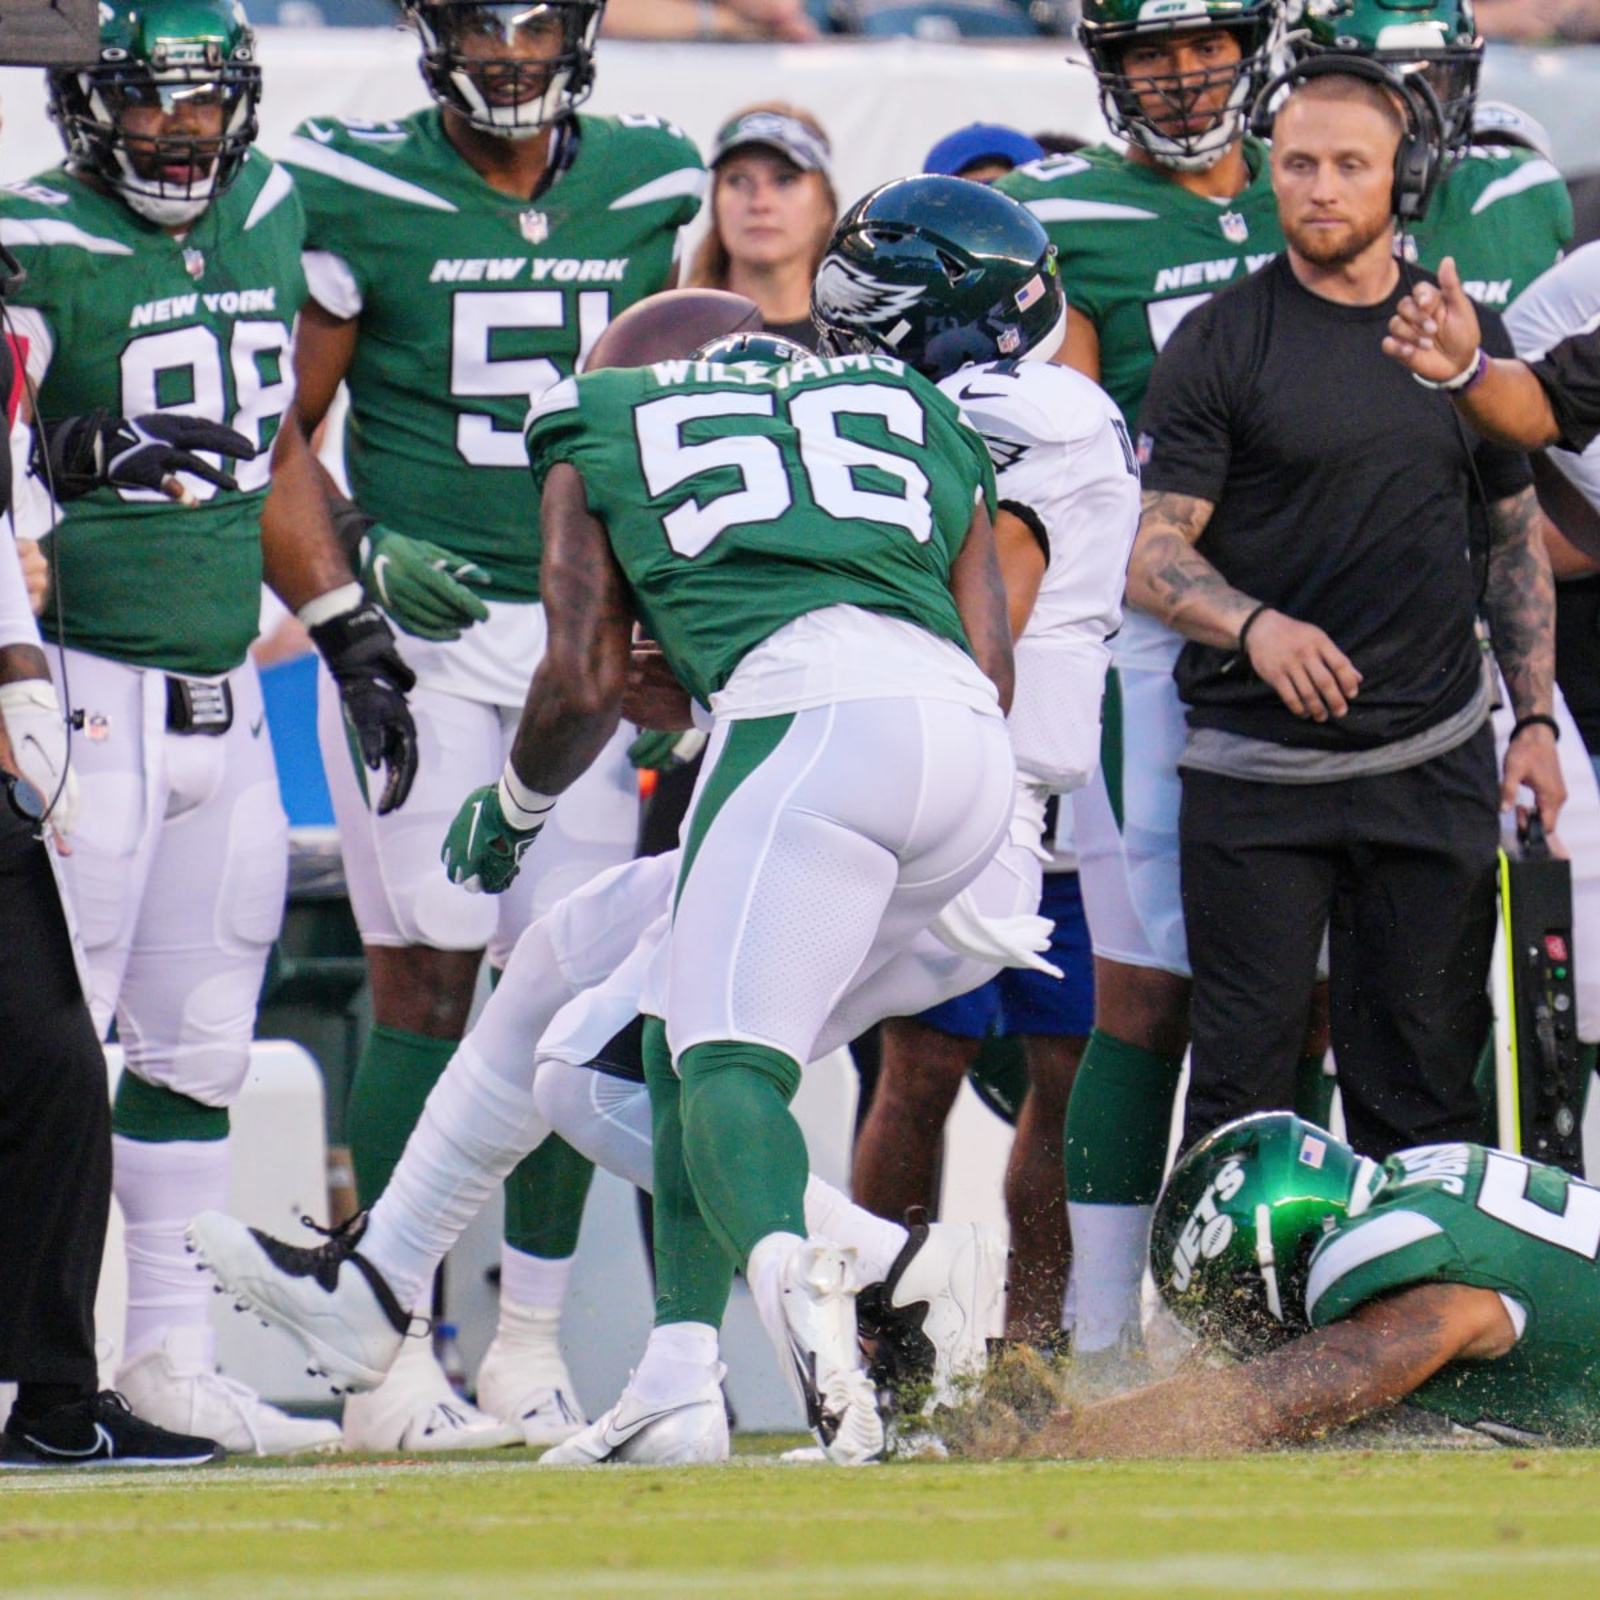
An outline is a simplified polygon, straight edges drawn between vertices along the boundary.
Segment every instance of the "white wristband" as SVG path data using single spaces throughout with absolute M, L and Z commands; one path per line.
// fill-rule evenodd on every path
M 296 615 L 299 621 L 309 629 L 354 611 L 365 603 L 365 595 L 360 584 L 353 581 L 316 597 L 298 609 Z
M 556 797 L 534 791 L 520 780 L 508 758 L 498 785 L 498 795 L 503 815 L 509 824 L 520 831 L 529 831 L 544 825 L 556 803 Z
M 1469 387 L 1479 380 L 1488 368 L 1488 356 L 1480 346 L 1464 368 L 1452 377 L 1442 381 L 1429 380 L 1413 373 L 1414 380 L 1420 385 L 1427 389 L 1449 393 L 1459 392 Z

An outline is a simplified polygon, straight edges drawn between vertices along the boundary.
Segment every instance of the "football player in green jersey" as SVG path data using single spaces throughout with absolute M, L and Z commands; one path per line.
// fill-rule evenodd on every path
M 553 388 L 530 417 L 529 456 L 543 483 L 543 586 L 551 633 L 500 781 L 469 796 L 445 845 L 453 881 L 498 892 L 513 880 L 522 853 L 616 726 L 635 616 L 658 642 L 675 678 L 715 716 L 706 773 L 687 826 L 669 939 L 646 987 L 646 1066 L 655 1120 L 658 1321 L 714 1340 L 735 1264 L 745 1267 L 758 1307 L 832 1460 L 871 1460 L 884 1441 L 872 1386 L 858 1364 L 851 1261 L 827 1240 L 805 1238 L 805 1147 L 787 1107 L 825 1019 L 980 872 L 1005 833 L 1013 766 L 999 709 L 1011 696 L 1010 628 L 990 524 L 995 488 L 987 452 L 948 399 L 896 359 L 866 354 L 789 361 L 770 335 L 745 335 L 733 356 L 594 372 Z M 871 749 L 878 777 L 864 788 L 859 763 Z
M 90 67 L 52 71 L 48 99 L 68 149 L 67 164 L 7 190 L 0 236 L 27 270 L 10 315 L 24 340 L 41 418 L 179 412 L 227 424 L 248 442 L 232 473 L 182 474 L 170 485 L 97 487 L 68 504 L 43 532 L 56 598 L 43 619 L 62 697 L 82 719 L 71 749 L 81 788 L 81 820 L 64 871 L 86 949 L 94 1020 L 104 1033 L 116 1017 L 125 1059 L 115 1107 L 115 1187 L 127 1222 L 128 1308 L 119 1387 L 148 1421 L 218 1438 L 231 1450 L 272 1453 L 334 1444 L 337 1428 L 286 1416 L 215 1370 L 206 1296 L 183 1249 L 181 1226 L 196 1206 L 227 1199 L 229 1107 L 244 1081 L 265 961 L 281 920 L 288 849 L 258 680 L 246 652 L 257 631 L 262 573 L 310 629 L 341 689 L 344 719 L 370 767 L 390 767 L 382 806 L 403 801 L 416 753 L 402 692 L 411 681 L 381 614 L 366 601 L 336 541 L 302 436 L 284 417 L 293 400 L 290 333 L 303 298 L 303 218 L 288 175 L 251 149 L 260 84 L 252 34 L 232 0 L 112 0 L 101 8 L 100 56 Z
M 1032 1455 L 1220 1454 L 1310 1438 L 1402 1400 L 1510 1442 L 1596 1443 L 1600 1423 L 1600 1192 L 1556 1169 L 1473 1144 L 1438 1145 L 1398 1152 L 1379 1166 L 1292 1113 L 1272 1112 L 1241 1119 L 1211 1133 L 1176 1166 L 1156 1208 L 1149 1261 L 1162 1297 L 1180 1320 L 1203 1340 L 1245 1358 L 1237 1366 L 1184 1376 L 1053 1419 L 1024 1448 Z
M 356 1077 L 349 1117 L 358 1191 L 365 1203 L 377 1196 L 464 1028 L 485 946 L 498 971 L 529 920 L 598 870 L 633 854 L 638 786 L 621 738 L 583 779 L 583 794 L 545 834 L 516 887 L 498 902 L 472 898 L 440 874 L 436 854 L 464 787 L 491 779 L 501 766 L 546 629 L 539 601 L 538 503 L 520 430 L 531 402 L 577 369 L 612 315 L 674 281 L 678 231 L 696 215 L 705 176 L 697 149 L 676 129 L 650 116 L 597 117 L 577 111 L 592 87 L 601 0 L 543 0 L 534 4 L 423 0 L 408 7 L 433 105 L 399 122 L 373 125 L 312 117 L 284 149 L 307 212 L 309 301 L 296 344 L 302 415 L 314 427 L 345 382 L 351 400 L 344 455 L 355 507 L 343 524 L 363 536 L 367 590 L 407 634 L 401 649 L 420 680 L 414 701 L 422 758 L 417 787 L 403 816 L 371 817 L 324 703 L 323 744 L 354 908 L 368 955 L 376 1024 Z M 346 1438 L 372 1448 L 443 1448 L 564 1438 L 583 1421 L 559 1348 L 559 1316 L 591 1168 L 554 1140 L 508 1182 L 499 1333 L 476 1380 L 479 1401 L 494 1419 L 466 1412 L 418 1341 L 384 1390 L 348 1403 Z
M 1061 359 L 1104 384 L 1132 429 L 1154 360 L 1181 319 L 1217 289 L 1260 268 L 1283 247 L 1264 145 L 1245 131 L 1250 108 L 1267 79 L 1282 20 L 1279 0 L 1198 0 L 1176 7 L 1149 0 L 1085 0 L 1081 36 L 1099 81 L 1103 109 L 1127 150 L 1101 146 L 1020 167 L 994 184 L 1032 209 L 1057 246 L 1072 307 Z M 1187 1040 L 1188 961 L 1178 894 L 1175 829 L 1183 722 L 1170 674 L 1181 641 L 1150 619 L 1129 611 L 1115 643 L 1101 773 L 1073 798 L 1073 825 L 1095 959 L 1095 1024 L 1072 1090 L 1065 1129 L 1066 1179 L 1074 1252 L 1075 1350 L 1108 1366 L 1140 1339 L 1138 1306 L 1150 1207 L 1160 1187 L 1172 1101 Z

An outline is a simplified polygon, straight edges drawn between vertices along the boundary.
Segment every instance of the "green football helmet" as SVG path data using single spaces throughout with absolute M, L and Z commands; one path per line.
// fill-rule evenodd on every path
M 1181 1323 L 1200 1338 L 1240 1355 L 1260 1353 L 1306 1331 L 1305 1294 L 1310 1255 L 1324 1234 L 1345 1220 L 1365 1213 L 1382 1179 L 1382 1169 L 1322 1129 L 1285 1111 L 1243 1117 L 1212 1132 L 1177 1162 L 1155 1207 L 1150 1248 L 1152 1273 L 1162 1297 Z
M 1183 171 L 1208 171 L 1246 131 L 1251 107 L 1271 75 L 1282 32 L 1282 0 L 1083 0 L 1079 34 L 1099 82 L 1102 111 L 1114 133 L 1145 151 L 1160 166 Z M 1204 128 L 1164 133 L 1157 122 L 1194 120 L 1199 99 L 1225 82 L 1221 72 L 1203 71 L 1158 78 L 1130 79 L 1122 64 L 1129 45 L 1168 39 L 1171 35 L 1210 33 L 1221 28 L 1237 37 L 1241 61 L 1227 68 L 1228 90 L 1225 103 Z M 1157 102 L 1156 116 L 1151 115 L 1151 101 Z
M 1066 305 L 1053 248 L 1041 225 L 1024 206 L 990 188 L 954 176 L 922 175 L 892 181 L 871 192 L 843 214 L 826 248 L 813 285 L 812 312 L 824 354 L 881 353 L 898 358 L 934 382 L 970 364 L 1009 359 L 1049 359 L 1064 334 Z
M 405 0 L 405 15 L 423 43 L 421 73 L 435 102 L 458 113 L 479 131 L 515 141 L 532 138 L 552 124 L 571 116 L 593 90 L 595 47 L 605 0 L 486 0 Z
M 1309 0 L 1289 41 L 1296 59 L 1332 52 L 1356 53 L 1385 63 L 1403 74 L 1421 73 L 1435 91 L 1444 115 L 1444 142 L 1448 151 L 1459 152 L 1471 142 L 1474 110 L 1484 46 L 1475 24 L 1471 0 Z
M 704 343 L 694 352 L 693 359 L 729 365 L 752 363 L 764 366 L 780 366 L 803 360 L 813 359 L 813 352 L 793 339 L 772 332 L 752 330 L 722 334 Z
M 253 33 L 237 0 L 100 0 L 100 51 L 96 63 L 82 69 L 53 68 L 47 78 L 49 113 L 59 124 L 72 166 L 103 181 L 141 215 L 163 226 L 179 226 L 195 219 L 237 178 L 256 133 L 261 81 Z M 128 125 L 153 113 L 166 116 L 168 131 L 136 138 Z

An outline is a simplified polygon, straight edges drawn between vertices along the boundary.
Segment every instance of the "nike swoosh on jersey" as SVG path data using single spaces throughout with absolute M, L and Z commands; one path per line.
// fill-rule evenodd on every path
M 304 125 L 306 132 L 314 139 L 324 145 L 330 144 L 335 136 L 334 132 L 312 121 L 308 121 Z

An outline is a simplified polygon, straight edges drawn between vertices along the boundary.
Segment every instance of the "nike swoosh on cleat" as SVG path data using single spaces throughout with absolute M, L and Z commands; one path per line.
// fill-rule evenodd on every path
M 646 1415 L 631 1422 L 625 1431 L 616 1431 L 613 1425 L 608 1424 L 602 1432 L 601 1441 L 608 1449 L 616 1449 L 627 1443 L 648 1425 L 670 1415 L 683 1408 L 679 1406 L 672 1406 Z
M 26 1434 L 21 1436 L 26 1443 L 43 1455 L 64 1459 L 91 1459 L 103 1453 L 109 1458 L 114 1457 L 114 1444 L 109 1433 L 101 1423 L 94 1423 L 96 1442 L 84 1450 L 71 1450 L 58 1446 L 50 1445 Z

